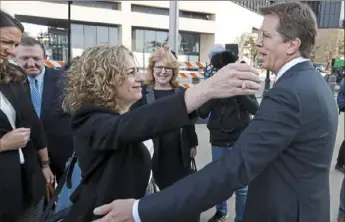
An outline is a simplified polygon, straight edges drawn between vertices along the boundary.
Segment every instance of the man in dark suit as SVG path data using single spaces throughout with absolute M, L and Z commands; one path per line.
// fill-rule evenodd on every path
M 261 58 L 261 62 L 263 67 L 277 74 L 277 81 L 274 86 L 264 97 L 258 112 L 253 120 L 234 145 L 232 152 L 220 160 L 211 163 L 198 172 L 181 180 L 165 190 L 139 200 L 116 200 L 109 204 L 95 209 L 94 214 L 105 215 L 101 221 L 109 221 L 176 222 L 211 208 L 213 205 L 230 197 L 236 189 L 249 185 L 245 213 L 243 221 L 248 222 L 330 222 L 330 201 L 329 178 L 330 165 L 337 132 L 338 116 L 336 104 L 333 96 L 322 76 L 314 69 L 312 63 L 308 59 L 315 43 L 317 24 L 314 14 L 308 6 L 298 2 L 287 2 L 260 9 L 264 19 L 260 30 L 257 45 Z
M 16 50 L 16 62 L 21 67 L 28 77 L 33 105 L 37 114 L 40 118 L 44 127 L 48 143 L 48 148 L 51 168 L 58 182 L 64 171 L 66 162 L 73 152 L 73 144 L 70 126 L 70 116 L 62 111 L 61 102 L 62 104 L 62 82 L 60 78 L 61 75 L 59 71 L 44 66 L 46 56 L 44 48 L 40 42 L 30 37 L 24 37 Z

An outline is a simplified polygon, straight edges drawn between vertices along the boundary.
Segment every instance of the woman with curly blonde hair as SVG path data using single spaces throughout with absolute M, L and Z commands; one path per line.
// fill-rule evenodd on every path
M 71 199 L 74 204 L 63 222 L 78 222 L 91 221 L 100 217 L 93 214 L 94 208 L 117 199 L 140 198 L 144 196 L 151 177 L 151 157 L 153 153 L 153 145 L 150 138 L 154 138 L 161 134 L 178 129 L 186 125 L 192 124 L 191 113 L 210 99 L 240 94 L 254 93 L 256 89 L 241 89 L 242 80 L 238 80 L 238 76 L 226 70 L 198 86 L 188 90 L 179 92 L 169 98 L 163 99 L 130 112 L 127 111 L 134 103 L 142 98 L 142 87 L 143 79 L 138 73 L 133 55 L 125 46 L 118 45 L 116 46 L 96 46 L 85 50 L 76 63 L 72 63 L 67 73 L 66 91 L 63 106 L 64 110 L 72 114 L 71 126 L 74 137 L 74 146 L 83 178 L 80 185 L 73 194 Z M 258 88 L 258 84 L 248 80 L 246 85 Z M 247 78 L 259 81 L 255 74 L 251 75 L 245 74 Z M 231 84 L 226 81 L 232 79 Z
M 196 156 L 196 148 L 198 144 L 198 140 L 194 124 L 183 127 L 174 131 L 163 134 L 158 137 L 153 139 L 155 150 L 155 154 L 153 160 L 153 173 L 155 181 L 161 190 L 166 188 L 187 175 L 191 172 L 191 160 Z M 179 63 L 170 51 L 161 48 L 153 53 L 149 59 L 149 63 L 147 73 L 147 86 L 144 90 L 145 97 L 144 97 L 136 104 L 134 108 L 145 104 L 151 103 L 174 94 L 184 89 L 178 86 L 178 82 L 176 81 L 179 71 Z

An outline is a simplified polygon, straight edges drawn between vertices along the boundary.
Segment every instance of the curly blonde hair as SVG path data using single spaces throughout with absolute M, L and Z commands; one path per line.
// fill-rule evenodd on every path
M 171 87 L 176 88 L 180 87 L 179 86 L 178 82 L 176 79 L 178 75 L 179 71 L 179 63 L 178 61 L 170 51 L 167 51 L 163 49 L 165 48 L 161 48 L 156 51 L 152 53 L 149 59 L 149 64 L 147 69 L 146 84 L 150 86 L 154 86 L 155 82 L 154 73 L 154 67 L 155 63 L 161 60 L 167 65 L 165 66 L 171 67 L 173 70 L 173 74 L 171 79 L 170 82 Z
M 25 74 L 21 69 L 20 67 L 15 65 L 11 63 L 6 59 L 1 63 L 0 64 L 0 84 L 7 84 L 15 82 L 19 82 L 22 83 L 26 82 L 27 78 Z
M 94 104 L 102 106 L 116 112 L 120 112 L 119 101 L 116 94 L 116 88 L 123 83 L 127 75 L 127 69 L 130 67 L 126 67 L 128 59 L 132 58 L 134 59 L 133 55 L 129 49 L 121 45 L 111 46 L 102 45 L 100 46 L 91 47 L 85 50 L 78 60 L 72 63 L 67 73 L 66 85 L 65 90 L 63 104 L 63 108 L 65 112 L 73 113 L 80 108 L 81 104 Z

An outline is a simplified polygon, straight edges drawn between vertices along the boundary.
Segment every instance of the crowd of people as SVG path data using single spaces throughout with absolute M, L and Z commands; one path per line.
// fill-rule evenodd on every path
M 63 222 L 109 221 L 162 222 L 198 222 L 202 212 L 216 205 L 216 213 L 208 222 L 226 221 L 229 215 L 226 200 L 236 193 L 236 213 L 235 222 L 258 221 L 292 222 L 303 221 L 324 222 L 329 220 L 330 201 L 329 186 L 329 172 L 338 126 L 338 109 L 334 97 L 325 80 L 317 72 L 308 58 L 315 43 L 317 22 L 313 13 L 308 6 L 297 2 L 288 2 L 262 8 L 260 13 L 265 17 L 256 44 L 261 57 L 262 66 L 276 74 L 276 83 L 263 99 L 260 107 L 254 94 L 260 89 L 261 81 L 256 70 L 248 64 L 240 62 L 238 56 L 219 47 L 210 52 L 211 65 L 215 68 L 210 77 L 189 89 L 180 88 L 176 80 L 179 69 L 179 62 L 167 43 L 151 54 L 145 78 L 138 71 L 133 52 L 121 45 L 112 46 L 106 45 L 90 47 L 59 71 L 44 66 L 46 55 L 43 45 L 31 37 L 23 36 L 24 28 L 18 20 L 2 11 L 0 17 L 0 179 L 0 222 L 38 222 L 46 219 L 42 215 L 48 203 L 47 188 L 53 186 L 71 187 L 67 183 L 73 181 L 72 192 L 67 194 L 66 206 L 68 210 L 63 217 Z M 198 145 L 198 137 L 194 127 L 198 118 L 207 119 L 212 153 L 212 162 L 196 173 L 192 168 Z M 66 168 L 70 167 L 72 154 L 77 160 L 73 174 L 66 177 Z M 339 210 L 339 221 L 344 222 L 344 189 Z M 219 53 L 227 53 L 227 62 L 219 66 Z

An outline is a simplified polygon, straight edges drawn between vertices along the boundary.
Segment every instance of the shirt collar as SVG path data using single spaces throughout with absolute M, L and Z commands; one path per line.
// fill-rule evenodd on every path
M 281 68 L 277 74 L 276 80 L 277 82 L 279 78 L 291 68 L 296 65 L 303 62 L 308 61 L 310 60 L 303 57 L 298 57 L 293 59 L 287 63 Z

